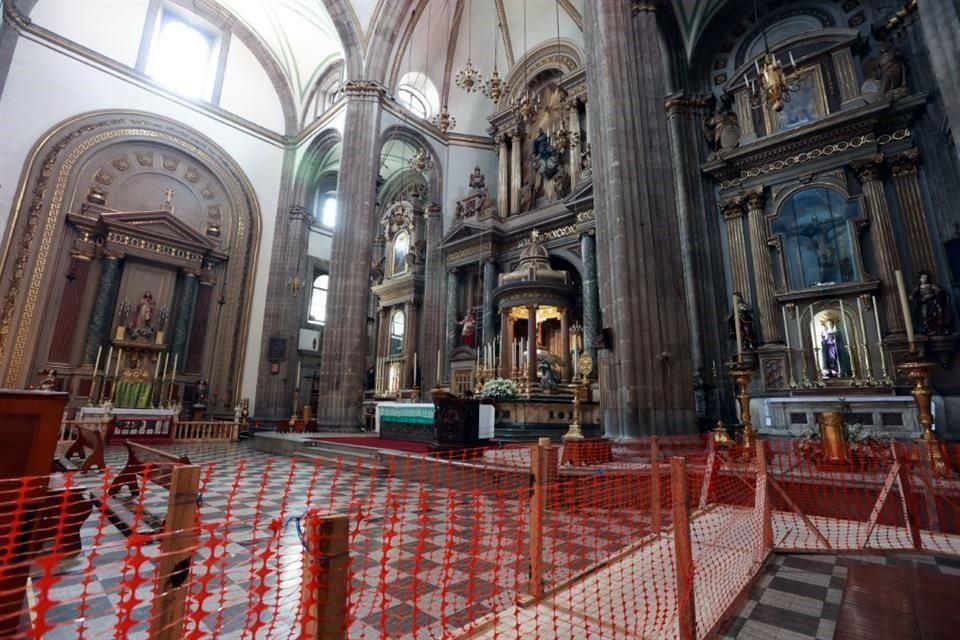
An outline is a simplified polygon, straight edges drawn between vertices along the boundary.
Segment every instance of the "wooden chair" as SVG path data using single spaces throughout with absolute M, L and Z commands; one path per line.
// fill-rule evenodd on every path
M 75 453 L 83 461 L 78 471 L 85 472 L 95 465 L 102 471 L 107 467 L 104 458 L 105 444 L 103 432 L 99 428 L 99 423 L 77 424 L 74 427 L 77 437 L 63 455 L 68 462 Z M 87 457 L 86 449 L 92 451 Z

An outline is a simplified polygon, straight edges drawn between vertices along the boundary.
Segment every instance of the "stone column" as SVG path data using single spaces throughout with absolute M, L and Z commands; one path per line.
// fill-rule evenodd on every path
M 735 197 L 722 203 L 721 208 L 726 225 L 733 288 L 735 292 L 740 292 L 745 300 L 752 300 L 748 276 L 747 261 L 747 255 L 743 231 L 743 197 Z
M 585 66 L 593 71 L 587 75 L 591 123 L 594 174 L 603 178 L 594 182 L 597 217 L 598 268 L 605 325 L 612 328 L 611 401 L 603 410 L 605 432 L 614 437 L 632 437 L 654 433 L 686 433 L 695 429 L 693 375 L 689 354 L 691 349 L 668 127 L 662 104 L 666 94 L 664 57 L 656 13 L 659 2 L 615 0 L 584 3 Z
M 484 344 L 492 343 L 496 333 L 495 327 L 496 317 L 496 312 L 493 300 L 493 292 L 497 285 L 497 269 L 495 263 L 491 258 L 483 263 L 483 301 L 482 324 L 482 335 Z M 481 349 L 484 345 L 478 345 Z
M 511 202 L 510 198 L 509 155 L 508 145 L 509 137 L 507 134 L 501 133 L 496 136 L 495 140 L 498 150 L 498 183 L 497 200 L 498 212 L 501 217 L 506 217 L 511 211 L 510 206 Z
M 528 348 L 527 379 L 529 384 L 532 385 L 537 381 L 537 305 L 527 305 L 528 317 L 528 336 L 527 334 Z
M 377 338 L 377 346 L 375 352 L 375 358 L 387 357 L 388 352 L 390 321 L 386 308 L 382 307 L 378 309 L 378 322 L 379 326 Z
M 116 304 L 116 298 L 120 284 L 121 264 L 122 255 L 109 252 L 104 252 L 101 262 L 101 273 L 87 330 L 87 335 L 82 360 L 82 364 L 91 364 L 95 363 L 97 351 L 110 337 L 112 327 L 113 314 Z
M 569 149 L 569 169 L 571 189 L 575 188 L 580 178 L 580 145 L 579 134 L 580 130 L 579 119 L 579 110 L 577 100 L 573 99 L 565 105 L 568 117 L 568 126 L 571 136 L 571 143 Z
M 756 284 L 755 303 L 759 313 L 762 342 L 780 344 L 784 342 L 783 328 L 775 296 L 775 286 L 773 278 L 773 266 L 767 241 L 769 236 L 764 207 L 765 197 L 762 187 L 747 194 L 746 200 L 750 229 L 750 236 L 754 275 Z
M 411 388 L 415 385 L 415 381 L 413 367 L 413 354 L 418 351 L 417 336 L 417 307 L 415 302 L 411 301 L 404 304 L 405 327 L 403 349 L 404 364 L 403 365 L 401 379 L 401 388 Z M 418 356 L 418 368 L 420 368 L 421 363 Z
M 960 150 L 960 76 L 956 73 L 960 63 L 960 11 L 955 0 L 920 0 L 919 5 L 920 21 L 928 51 L 928 57 L 941 94 L 947 118 L 950 124 L 956 150 Z
M 750 99 L 747 91 L 741 91 L 736 93 L 736 100 L 735 107 L 741 132 L 740 143 L 742 145 L 755 141 L 757 136 L 752 114 L 753 110 L 750 104 Z
M 514 131 L 510 134 L 511 144 L 510 169 L 510 204 L 509 213 L 519 213 L 519 199 L 522 176 L 521 154 L 522 134 L 518 131 Z
M 170 351 L 179 365 L 174 373 L 185 370 L 186 364 L 186 349 L 197 296 L 198 284 L 198 274 L 185 270 L 184 275 L 182 292 L 176 306 L 176 315 L 174 319 Z
M 839 85 L 841 97 L 841 108 L 845 109 L 858 106 L 857 100 L 860 96 L 859 86 L 856 75 L 855 67 L 852 55 L 849 48 L 843 48 L 831 54 L 839 81 Z
M 564 307 L 561 314 L 561 347 L 563 367 L 561 378 L 563 382 L 570 382 L 572 374 L 572 369 L 571 350 L 569 331 L 569 318 L 570 310 Z
M 918 274 L 923 271 L 936 274 L 936 260 L 933 253 L 933 246 L 924 209 L 918 182 L 918 163 L 919 153 L 915 148 L 895 156 L 892 161 L 891 171 L 901 214 L 908 252 L 914 278 L 918 280 Z
M 582 322 L 584 347 L 590 354 L 593 361 L 597 364 L 597 354 L 594 343 L 601 332 L 601 321 L 597 275 L 596 250 L 596 241 L 593 231 L 588 231 L 580 234 L 581 255 L 584 271 L 582 282 L 583 316 Z
M 895 271 L 901 268 L 890 214 L 881 177 L 883 157 L 878 155 L 869 160 L 855 164 L 854 168 L 861 183 L 871 224 L 874 254 L 881 283 L 883 315 L 888 332 L 904 332 L 903 317 L 897 297 Z
M 186 354 L 184 370 L 191 373 L 200 373 L 203 378 L 203 358 L 206 341 L 207 328 L 210 319 L 213 290 L 216 281 L 208 277 L 199 277 L 199 291 L 197 296 Z M 212 380 L 208 380 L 209 388 L 213 389 L 214 385 Z
M 333 237 L 330 264 L 330 286 L 327 308 L 335 310 L 326 320 L 320 373 L 318 425 L 322 428 L 355 428 L 359 423 L 360 405 L 365 375 L 366 324 L 369 290 L 369 272 L 376 220 L 375 215 L 376 183 L 380 157 L 380 107 L 381 89 L 372 82 L 352 81 L 345 85 L 346 102 L 343 147 L 351 151 L 342 155 L 338 180 L 338 228 Z
M 448 271 L 447 276 L 446 328 L 446 350 L 443 356 L 443 367 L 447 381 L 451 381 L 450 374 L 450 356 L 453 351 L 458 345 L 458 338 L 459 332 L 457 312 L 458 276 L 458 270 L 454 268 Z
M 422 347 L 420 351 L 422 387 L 427 398 L 429 389 L 435 387 L 440 381 L 435 379 L 438 366 L 437 358 L 445 346 L 445 285 L 446 285 L 444 256 L 439 246 L 442 239 L 443 224 L 440 206 L 431 203 L 426 209 L 426 250 L 425 281 L 423 303 L 423 336 Z
M 507 310 L 501 313 L 500 354 L 500 362 L 499 375 L 505 378 L 509 378 L 512 372 L 512 342 L 513 338 L 512 321 Z
M 48 353 L 48 360 L 52 363 L 72 364 L 71 359 L 76 336 L 83 328 L 76 320 L 82 302 L 94 256 L 94 244 L 78 241 L 78 247 L 71 251 L 71 263 L 61 299 L 51 343 Z M 96 358 L 96 350 L 94 350 L 94 361 Z M 103 345 L 101 341 L 97 346 Z

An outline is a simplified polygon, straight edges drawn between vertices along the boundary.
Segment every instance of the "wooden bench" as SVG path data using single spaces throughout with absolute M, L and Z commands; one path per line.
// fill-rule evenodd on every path
M 104 459 L 105 441 L 104 435 L 100 428 L 101 422 L 78 422 L 73 425 L 76 438 L 63 455 L 68 462 L 75 453 L 83 461 L 79 468 L 80 472 L 85 472 L 95 465 L 102 471 L 107 467 Z M 90 456 L 85 451 L 89 449 L 91 451 Z
M 128 452 L 127 463 L 118 475 L 113 479 L 107 493 L 107 499 L 115 496 L 126 486 L 132 498 L 140 494 L 140 478 L 153 483 L 170 491 L 173 467 L 191 464 L 188 457 L 165 452 L 136 442 L 125 441 Z M 112 500 L 105 508 L 112 523 L 125 535 L 129 536 L 134 532 L 133 527 L 138 524 L 132 512 L 127 519 L 117 512 L 123 508 Z M 163 529 L 164 519 L 142 509 L 143 520 L 153 520 L 150 533 L 156 533 Z

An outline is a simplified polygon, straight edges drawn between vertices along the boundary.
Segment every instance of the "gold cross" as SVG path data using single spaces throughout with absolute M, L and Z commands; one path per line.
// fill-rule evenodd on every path
M 173 189 L 168 187 L 169 188 L 164 189 L 163 193 L 164 193 L 166 197 L 166 201 L 164 201 L 168 204 L 171 203 L 171 200 L 175 192 Z

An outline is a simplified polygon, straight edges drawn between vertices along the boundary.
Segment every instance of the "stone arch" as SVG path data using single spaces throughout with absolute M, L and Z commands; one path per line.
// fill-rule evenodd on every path
M 501 99 L 498 105 L 498 111 L 509 110 L 531 80 L 546 71 L 558 71 L 561 75 L 565 75 L 583 66 L 583 57 L 582 53 L 575 43 L 567 39 L 557 40 L 553 39 L 529 50 L 514 65 L 505 79 L 507 99 Z
M 306 207 L 312 190 L 313 186 L 325 171 L 322 161 L 334 146 L 342 142 L 341 133 L 335 129 L 328 129 L 319 133 L 310 143 L 297 169 L 294 184 L 291 201 L 297 206 Z
M 416 148 L 421 148 L 427 151 L 433 161 L 434 167 L 427 175 L 428 196 L 431 202 L 438 203 L 443 202 L 443 180 L 441 160 L 433 146 L 422 133 L 402 125 L 392 125 L 384 130 L 381 136 L 381 149 L 389 140 L 401 140 Z
M 362 29 L 350 4 L 349 0 L 321 0 L 340 37 L 340 41 L 345 57 L 345 73 L 344 82 L 363 79 L 364 61 L 364 54 L 361 34 Z
M 39 343 L 43 327 L 58 321 L 52 300 L 62 292 L 64 274 L 69 280 L 71 256 L 83 245 L 94 260 L 105 244 L 126 245 L 130 252 L 153 253 L 157 260 L 175 259 L 186 271 L 199 272 L 202 280 L 215 281 L 216 315 L 220 330 L 208 328 L 206 336 L 214 341 L 197 373 L 203 377 L 215 372 L 210 389 L 226 401 L 238 399 L 249 326 L 255 271 L 262 225 L 260 208 L 253 187 L 236 162 L 223 149 L 200 132 L 162 116 L 131 110 L 85 112 L 58 124 L 41 137 L 28 155 L 5 234 L 7 241 L 0 264 L 0 385 L 20 388 L 31 380 L 31 368 L 47 361 Z M 139 217 L 129 228 L 151 229 L 143 219 L 151 213 L 114 211 L 110 206 L 115 195 L 124 207 L 139 207 L 131 189 L 121 189 L 129 180 L 141 180 L 151 172 L 183 190 L 185 213 L 173 215 L 181 200 L 165 202 L 160 192 L 153 213 L 170 212 L 171 223 L 182 239 L 141 231 L 142 235 L 98 237 L 103 218 Z M 203 254 L 183 249 L 183 236 L 210 250 Z M 89 236 L 77 229 L 90 229 Z
M 391 61 L 395 43 L 402 31 L 397 25 L 404 25 L 410 12 L 415 0 L 394 0 L 386 4 L 378 15 L 368 40 L 365 64 L 365 79 L 382 84 L 386 84 L 388 68 Z

